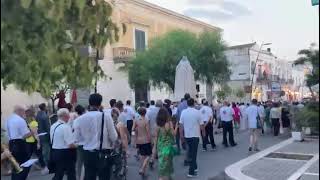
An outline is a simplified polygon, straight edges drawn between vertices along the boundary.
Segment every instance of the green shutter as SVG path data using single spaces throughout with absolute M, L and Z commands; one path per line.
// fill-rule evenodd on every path
M 145 50 L 146 45 L 145 44 L 145 32 L 140 30 L 137 30 L 136 28 L 135 33 L 135 46 L 137 51 L 141 51 Z

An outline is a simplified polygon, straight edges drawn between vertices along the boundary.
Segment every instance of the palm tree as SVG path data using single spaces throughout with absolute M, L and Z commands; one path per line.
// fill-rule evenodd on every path
M 315 45 L 316 44 L 312 43 L 309 49 L 304 49 L 299 51 L 297 54 L 301 56 L 296 60 L 294 61 L 294 65 L 310 65 L 312 69 L 310 74 L 307 74 L 306 77 L 306 84 L 310 91 L 313 99 L 315 99 L 314 91 L 313 91 L 311 87 L 315 85 L 319 84 L 319 49 L 315 49 Z

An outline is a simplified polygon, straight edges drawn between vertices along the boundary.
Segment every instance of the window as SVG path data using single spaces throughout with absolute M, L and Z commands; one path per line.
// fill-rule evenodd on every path
M 141 30 L 135 29 L 135 47 L 136 51 L 144 51 L 146 47 L 146 41 L 145 32 Z
M 200 85 L 198 84 L 196 84 L 196 89 L 199 94 L 200 91 Z

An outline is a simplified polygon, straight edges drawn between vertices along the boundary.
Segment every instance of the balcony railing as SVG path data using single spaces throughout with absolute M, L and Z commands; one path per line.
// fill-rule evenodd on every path
M 113 55 L 114 59 L 113 57 L 115 63 L 124 63 L 128 62 L 131 58 L 135 56 L 135 50 L 131 48 L 125 47 L 116 47 L 118 48 L 113 48 Z

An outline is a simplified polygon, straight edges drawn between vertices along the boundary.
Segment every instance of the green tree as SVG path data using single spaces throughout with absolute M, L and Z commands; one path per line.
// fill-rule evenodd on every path
M 308 87 L 312 95 L 312 98 L 315 99 L 315 96 L 313 91 L 311 87 L 317 84 L 319 84 L 319 49 L 315 49 L 315 44 L 311 44 L 310 48 L 308 49 L 304 49 L 299 51 L 298 54 L 301 56 L 293 63 L 296 65 L 306 65 L 311 66 L 312 70 L 311 69 L 311 73 L 306 76 L 306 84 Z
M 222 84 L 219 90 L 217 92 L 216 90 L 216 95 L 220 101 L 224 100 L 231 94 L 232 90 L 227 84 Z
M 99 50 L 103 48 L 106 44 L 118 39 L 118 35 L 119 29 L 116 24 L 111 21 L 112 6 L 103 0 L 57 0 L 53 1 L 49 0 L 1 0 L 1 82 L 4 88 L 9 84 L 14 84 L 18 89 L 29 92 L 39 92 L 45 97 L 51 96 L 61 84 L 71 87 L 91 87 L 94 78 L 103 76 L 103 72 L 100 67 L 95 67 L 95 63 L 88 57 L 82 57 L 79 53 L 79 48 L 83 46 L 90 46 Z
M 192 60 L 194 56 L 194 52 L 197 39 L 195 34 L 185 31 L 180 30 L 176 30 L 168 33 L 166 35 L 153 39 L 150 43 L 150 45 L 147 50 L 142 52 L 138 52 L 135 58 L 131 62 L 129 66 L 129 84 L 133 87 L 141 86 L 141 84 L 150 83 L 154 86 L 161 87 L 165 85 L 169 87 L 172 91 L 174 90 L 175 72 L 176 67 L 182 57 L 187 55 L 193 66 Z M 140 74 L 137 76 L 136 74 Z
M 221 34 L 217 32 L 210 32 L 206 31 L 201 33 L 198 39 L 196 54 L 194 65 L 197 73 L 196 78 L 207 84 L 207 98 L 211 103 L 212 99 L 212 91 L 214 83 L 220 83 L 224 82 L 229 79 L 231 72 L 229 68 L 229 64 L 224 53 L 226 48 L 225 43 L 222 38 Z
M 235 96 L 241 100 L 245 97 L 246 93 L 245 95 L 245 92 L 243 88 L 239 88 L 234 91 Z
M 151 40 L 150 45 L 146 51 L 137 53 L 136 57 L 131 61 L 128 67 L 129 75 L 129 83 L 132 88 L 138 87 L 149 83 L 154 86 L 159 87 L 167 86 L 172 91 L 174 91 L 175 79 L 175 73 L 176 67 L 183 56 L 187 56 L 195 72 L 195 79 L 212 84 L 213 81 L 221 82 L 229 77 L 229 73 L 228 64 L 223 53 L 225 47 L 219 33 L 209 32 L 205 32 L 198 37 L 194 34 L 190 32 L 181 30 L 176 30 L 169 32 L 162 36 Z

